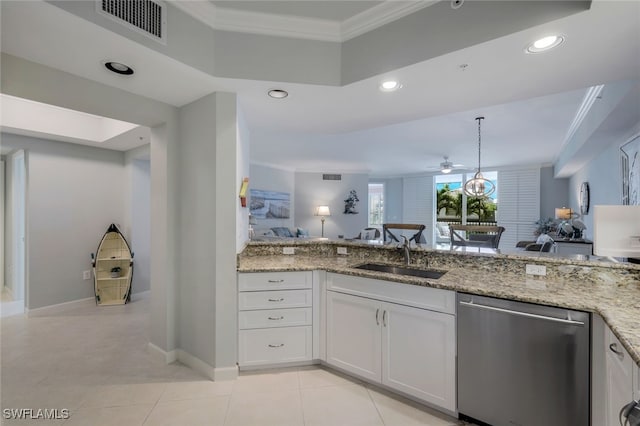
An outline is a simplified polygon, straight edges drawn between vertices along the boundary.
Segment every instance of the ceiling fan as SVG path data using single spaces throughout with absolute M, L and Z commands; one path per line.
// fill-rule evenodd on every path
M 464 165 L 460 164 L 455 164 L 449 161 L 449 157 L 448 156 L 444 156 L 444 161 L 439 164 L 439 166 L 435 167 L 428 167 L 427 170 L 434 171 L 439 171 L 442 173 L 447 174 L 454 170 L 459 169 L 467 169 Z

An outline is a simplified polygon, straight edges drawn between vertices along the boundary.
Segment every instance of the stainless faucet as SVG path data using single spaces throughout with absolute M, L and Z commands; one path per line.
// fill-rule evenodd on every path
M 404 236 L 402 236 L 403 240 L 404 240 L 402 246 L 399 248 L 403 249 L 404 259 L 405 265 L 410 265 L 411 260 L 410 258 L 411 254 L 409 244 L 409 240 Z

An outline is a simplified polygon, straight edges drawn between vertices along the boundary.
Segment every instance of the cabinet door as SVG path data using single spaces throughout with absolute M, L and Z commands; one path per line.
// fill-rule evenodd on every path
M 379 302 L 364 298 L 336 292 L 327 291 L 327 302 L 326 330 L 327 338 L 327 363 L 334 366 L 362 377 L 379 382 L 381 378 L 381 333 L 380 328 L 382 313 Z
M 633 366 L 633 361 L 627 352 L 612 332 L 607 328 L 605 334 L 606 353 L 605 357 L 606 361 L 606 370 L 607 392 L 606 411 L 607 421 L 609 426 L 615 426 L 619 425 L 619 412 L 622 407 L 632 401 L 633 393 L 633 380 L 632 376 Z
M 396 304 L 383 303 L 382 328 L 382 383 L 388 386 L 451 411 L 456 410 L 455 335 L 455 316 Z

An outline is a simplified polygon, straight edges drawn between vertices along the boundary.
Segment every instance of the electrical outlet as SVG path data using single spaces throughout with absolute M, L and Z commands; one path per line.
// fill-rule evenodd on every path
M 283 254 L 288 255 L 293 255 L 295 252 L 295 248 L 293 247 L 283 247 Z
M 87 271 L 83 271 L 83 280 L 87 280 L 91 279 L 91 271 L 89 270 L 85 270 Z
M 526 267 L 526 274 L 544 276 L 546 276 L 546 266 L 540 265 L 527 264 Z
M 347 248 L 345 247 L 337 247 L 337 254 L 342 255 L 347 255 Z

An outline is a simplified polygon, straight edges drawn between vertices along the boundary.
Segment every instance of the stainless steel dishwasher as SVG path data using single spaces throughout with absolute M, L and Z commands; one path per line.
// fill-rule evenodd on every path
M 584 312 L 459 293 L 457 299 L 457 338 L 458 410 L 462 419 L 479 421 L 493 426 L 588 426 L 590 421 L 590 315 Z

